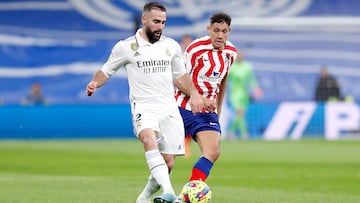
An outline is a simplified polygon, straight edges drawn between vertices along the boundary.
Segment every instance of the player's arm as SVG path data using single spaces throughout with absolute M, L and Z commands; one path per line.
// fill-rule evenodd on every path
M 249 75 L 249 81 L 250 89 L 252 90 L 254 95 L 256 99 L 260 99 L 262 97 L 263 93 L 261 88 L 260 88 L 259 84 L 255 75 L 255 73 L 252 67 L 251 67 Z
M 180 84 L 180 81 L 175 80 L 175 84 L 178 89 L 182 92 L 189 96 L 191 101 L 192 97 L 191 94 L 192 92 L 195 94 L 195 92 L 202 101 L 201 104 L 202 105 L 201 109 L 205 108 L 207 111 L 211 112 L 215 112 L 216 108 L 217 108 L 216 103 L 212 100 L 205 97 L 201 97 L 201 96 L 198 92 L 195 87 L 187 89 L 189 86 L 190 85 L 194 86 L 192 82 L 190 81 L 190 84 Z M 195 90 L 196 91 L 191 90 L 194 88 Z M 190 104 L 191 106 L 191 102 L 190 100 Z M 190 77 L 188 78 L 190 79 Z M 193 97 L 194 99 L 194 96 Z
M 103 86 L 112 75 L 123 65 L 127 62 L 125 57 L 123 45 L 123 41 L 119 41 L 113 48 L 109 57 L 108 58 L 107 62 L 104 64 L 102 68 L 95 73 L 92 79 L 88 84 L 86 90 L 86 92 L 88 96 L 92 96 L 95 91 L 99 88 Z
M 218 95 L 217 98 L 217 110 L 218 116 L 220 119 L 220 116 L 222 108 L 223 101 L 225 96 L 226 88 L 227 84 L 228 74 L 225 74 L 227 75 L 223 78 L 221 83 L 219 89 L 220 90 Z
M 187 95 L 191 96 L 189 101 L 193 113 L 197 113 L 201 112 L 204 106 L 203 105 L 203 101 L 197 90 L 194 85 L 188 73 L 185 73 L 184 75 L 176 79 L 174 82 L 177 88 L 179 89 Z
M 88 84 L 86 90 L 86 92 L 88 96 L 92 96 L 93 94 L 97 89 L 98 88 L 104 85 L 108 79 L 102 70 L 98 70 L 95 74 L 92 79 Z
M 175 48 L 174 50 L 175 52 L 172 62 L 173 79 L 174 78 L 175 78 L 174 83 L 176 87 L 187 95 L 191 97 L 190 98 L 189 102 L 193 113 L 198 113 L 202 111 L 203 107 L 203 103 L 202 99 L 197 90 L 188 72 L 186 72 L 186 67 L 180 46 L 177 42 L 173 44 Z

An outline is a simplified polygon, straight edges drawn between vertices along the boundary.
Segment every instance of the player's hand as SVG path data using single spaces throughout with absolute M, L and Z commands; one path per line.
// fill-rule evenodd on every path
M 258 87 L 258 89 L 257 87 L 254 91 L 254 95 L 256 99 L 261 99 L 263 95 L 263 93 L 262 89 Z
M 201 112 L 204 107 L 203 99 L 201 97 L 198 93 L 194 91 L 194 93 L 192 93 L 189 100 L 191 109 L 194 114 L 198 114 L 197 113 Z
M 217 106 L 214 100 L 209 99 L 207 98 L 203 98 L 204 107 L 206 111 L 211 112 L 215 112 L 216 108 L 217 108 Z
M 93 81 L 92 81 L 87 85 L 86 92 L 87 96 L 92 96 L 95 92 L 97 88 L 97 82 Z

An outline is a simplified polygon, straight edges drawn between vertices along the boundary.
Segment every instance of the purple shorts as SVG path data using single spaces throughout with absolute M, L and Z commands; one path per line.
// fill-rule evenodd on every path
M 185 136 L 191 135 L 194 140 L 195 140 L 196 133 L 209 130 L 214 131 L 221 133 L 221 129 L 217 114 L 215 113 L 199 113 L 195 115 L 190 111 L 179 107 L 179 110 L 181 115 L 183 119 L 185 130 Z

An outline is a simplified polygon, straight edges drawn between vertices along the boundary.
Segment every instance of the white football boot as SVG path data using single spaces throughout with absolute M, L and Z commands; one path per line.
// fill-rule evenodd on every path
M 136 203 L 151 203 L 151 198 L 144 198 L 144 197 L 140 195 L 140 197 L 139 195 L 136 201 Z

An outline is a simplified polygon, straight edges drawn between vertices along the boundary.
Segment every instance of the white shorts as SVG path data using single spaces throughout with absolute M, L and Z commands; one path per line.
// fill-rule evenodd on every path
M 141 109 L 137 108 L 132 112 L 134 132 L 138 138 L 140 132 L 144 129 L 149 128 L 153 129 L 155 131 L 158 143 L 158 147 L 160 152 L 166 154 L 185 155 L 184 142 L 184 126 L 182 118 L 178 110 L 170 111 L 159 110 L 149 109 Z

